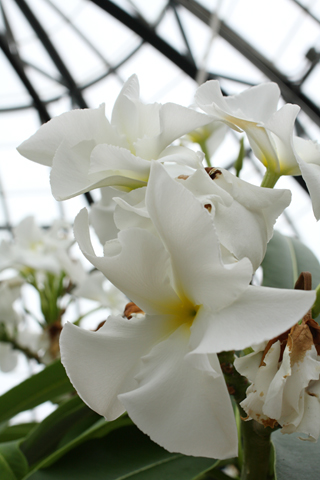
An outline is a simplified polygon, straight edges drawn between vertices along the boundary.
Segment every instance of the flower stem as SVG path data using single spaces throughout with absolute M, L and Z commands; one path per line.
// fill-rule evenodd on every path
M 272 446 L 270 438 L 273 430 L 269 427 L 265 427 L 254 420 L 246 421 L 242 420 L 247 416 L 240 404 L 246 397 L 246 390 L 248 386 L 248 380 L 239 374 L 233 365 L 234 359 L 234 352 L 223 352 L 218 355 L 221 366 L 229 392 L 236 401 L 239 411 L 241 420 L 240 424 L 241 436 L 241 444 L 239 454 L 239 462 L 241 469 L 241 480 L 274 480 L 273 467 L 271 463 L 273 452 Z
M 270 437 L 271 437 L 272 429 L 268 427 L 266 428 L 254 420 L 242 421 L 241 427 L 243 451 L 243 460 L 241 476 L 241 480 L 272 480 L 274 477 L 270 460 L 273 452 Z
M 268 169 L 267 169 L 265 173 L 264 177 L 261 184 L 261 187 L 269 188 L 273 188 L 277 182 L 281 175 L 280 174 Z
M 211 163 L 210 158 L 209 152 L 207 148 L 206 142 L 204 139 L 203 141 L 199 141 L 199 144 L 205 156 L 205 160 L 207 164 L 208 167 L 212 167 Z

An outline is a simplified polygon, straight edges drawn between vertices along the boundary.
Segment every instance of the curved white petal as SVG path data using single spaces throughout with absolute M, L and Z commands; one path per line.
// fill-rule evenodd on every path
M 134 155 L 127 149 L 111 145 L 103 144 L 98 144 L 93 150 L 91 155 L 89 173 L 90 175 L 99 174 L 106 177 L 117 174 L 140 180 L 145 183 L 147 182 L 150 168 L 150 162 Z
M 185 134 L 186 134 L 195 129 L 211 122 L 211 118 L 190 108 L 184 107 L 180 105 L 172 103 L 168 103 L 163 105 L 162 106 L 160 112 L 159 111 L 161 132 L 160 137 L 160 149 L 159 153 L 168 145 L 173 141 Z
M 290 203 L 291 195 L 289 190 L 268 189 L 255 186 L 236 177 L 223 169 L 219 169 L 215 178 L 211 179 L 204 169 L 200 169 L 182 183 L 205 205 L 211 204 L 214 208 L 214 222 L 219 240 L 237 259 L 249 258 L 255 271 L 259 266 L 265 255 L 267 244 L 273 234 L 273 226 L 277 218 Z
M 294 145 L 300 158 L 298 158 L 299 166 L 303 177 L 307 185 L 310 195 L 312 201 L 313 211 L 316 218 L 318 221 L 320 218 L 320 148 L 318 144 L 309 140 L 301 139 L 303 138 L 294 137 Z
M 311 307 L 315 299 L 315 291 L 276 289 L 265 287 L 257 287 L 249 286 L 245 292 L 231 305 L 214 314 L 204 309 L 200 309 L 192 325 L 191 345 L 195 352 L 204 353 L 215 353 L 232 350 L 240 350 L 278 336 L 299 321 Z
M 200 107 L 209 114 L 231 123 L 234 122 L 234 126 L 244 129 L 241 121 L 262 122 L 266 121 L 277 108 L 280 92 L 278 85 L 274 83 L 270 82 L 253 87 L 246 90 L 237 95 L 232 95 L 223 97 L 218 80 L 213 80 L 207 82 L 198 88 L 195 98 Z M 234 117 L 231 121 L 230 117 Z
M 151 314 L 166 313 L 171 315 L 180 311 L 181 303 L 170 284 L 170 267 L 169 256 L 159 239 L 147 231 L 137 228 L 127 229 L 119 233 L 119 240 L 112 241 L 105 244 L 105 257 L 97 257 L 94 252 L 91 243 L 88 225 L 88 214 L 84 208 L 75 219 L 74 228 L 75 237 L 83 253 L 90 262 L 97 268 L 118 288 L 122 291 L 145 312 Z
M 171 335 L 171 336 L 155 346 L 148 355 L 142 358 L 143 365 L 139 373 L 136 377 L 137 388 L 119 396 L 129 415 L 141 430 L 146 433 L 156 442 L 171 452 L 178 452 L 188 455 L 200 456 L 214 458 L 227 458 L 237 455 L 237 434 L 233 412 L 230 400 L 217 357 L 204 355 L 194 359 L 194 365 L 191 358 L 185 357 L 188 353 L 188 328 L 183 325 Z
M 112 200 L 115 197 L 122 196 L 122 192 L 111 187 L 106 187 L 101 189 L 101 200 L 91 205 L 89 216 L 90 219 L 90 223 L 93 227 L 102 245 L 107 241 L 114 239 L 117 237 L 119 231 L 114 221 L 114 215 L 116 206 L 116 202 Z
M 45 124 L 41 126 L 39 130 L 17 148 L 20 154 L 31 160 L 48 166 L 52 166 L 52 161 L 56 151 L 64 139 L 67 139 L 71 147 L 83 141 L 90 140 L 100 137 L 104 137 L 107 142 L 107 133 L 110 127 L 104 113 L 104 105 L 102 105 L 96 109 L 73 110 L 54 118 Z
M 119 394 L 136 388 L 137 384 L 133 376 L 139 372 L 141 356 L 146 355 L 154 345 L 164 337 L 169 332 L 167 319 L 160 317 L 144 318 L 137 318 L 133 317 L 129 320 L 120 316 L 111 316 L 97 332 L 88 331 L 68 323 L 63 328 L 60 339 L 61 359 L 69 377 L 80 397 L 94 410 L 112 421 L 124 412 L 123 404 L 118 399 Z
M 298 112 L 299 114 L 300 108 L 298 105 L 286 104 L 271 116 L 269 120 L 264 124 L 267 131 L 271 132 L 272 137 L 276 150 L 280 168 L 280 174 L 287 175 L 295 175 L 299 174 L 299 166 L 297 160 L 297 155 L 293 147 L 293 133 L 294 125 Z
M 252 266 L 248 259 L 244 259 L 226 269 L 222 262 L 219 243 L 215 230 L 212 217 L 196 198 L 181 184 L 170 178 L 163 167 L 158 162 L 153 162 L 146 197 L 146 203 L 150 217 L 156 228 L 170 255 L 174 276 L 175 288 L 181 298 L 185 297 L 192 301 L 194 305 L 209 305 L 213 311 L 222 308 L 231 303 L 247 288 L 252 276 Z

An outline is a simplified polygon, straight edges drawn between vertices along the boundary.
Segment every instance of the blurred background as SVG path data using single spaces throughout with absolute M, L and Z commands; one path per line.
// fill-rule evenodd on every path
M 1 0 L 0 6 L 0 239 L 9 240 L 16 225 L 28 215 L 34 215 L 38 224 L 46 228 L 58 217 L 71 223 L 80 209 L 92 200 L 99 201 L 99 191 L 93 191 L 90 198 L 83 196 L 57 203 L 51 194 L 49 180 L 49 168 L 26 160 L 17 153 L 16 147 L 52 117 L 74 108 L 96 107 L 105 102 L 108 119 L 116 98 L 124 82 L 135 72 L 139 77 L 142 101 L 148 102 L 173 102 L 188 106 L 192 104 L 195 91 L 198 85 L 209 79 L 219 79 L 224 94 L 233 94 L 261 82 L 272 81 L 278 83 L 282 93 L 281 102 L 298 104 L 301 108 L 296 124 L 296 134 L 319 142 L 320 114 L 320 0 L 271 0 L 267 2 L 252 0 L 91 0 Z M 320 259 L 320 232 L 311 210 L 309 197 L 301 177 L 292 178 L 282 177 L 277 185 L 280 189 L 288 187 L 294 192 L 292 204 L 277 226 L 282 232 L 303 240 Z M 229 131 L 226 142 L 218 148 L 213 157 L 213 165 L 231 169 L 239 153 L 239 135 Z M 241 177 L 258 185 L 262 179 L 264 167 L 252 156 L 247 144 L 247 152 Z M 25 377 L 27 365 L 23 364 L 10 382 L 1 373 L 2 391 Z

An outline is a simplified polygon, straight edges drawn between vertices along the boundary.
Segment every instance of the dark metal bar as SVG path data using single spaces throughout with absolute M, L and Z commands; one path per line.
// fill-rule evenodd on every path
M 188 53 L 188 57 L 193 64 L 196 65 L 190 45 L 188 41 L 187 36 L 185 32 L 179 15 L 177 9 L 177 4 L 175 0 L 170 0 L 170 5 L 174 13 L 177 22 L 179 27 L 179 29 L 184 40 Z
M 66 85 L 70 92 L 71 97 L 75 103 L 77 105 L 81 108 L 87 108 L 87 105 L 81 93 L 69 71 L 55 48 L 46 32 L 25 1 L 26 0 L 15 0 L 20 9 L 23 13 L 50 56 L 64 80 Z
M 34 103 L 34 105 L 39 114 L 42 123 L 46 122 L 50 120 L 50 116 L 47 110 L 45 105 L 40 98 L 27 76 L 25 72 L 22 64 L 19 60 L 19 58 L 16 54 L 12 54 L 8 45 L 6 37 L 2 34 L 0 34 L 0 46 L 7 58 L 32 98 Z

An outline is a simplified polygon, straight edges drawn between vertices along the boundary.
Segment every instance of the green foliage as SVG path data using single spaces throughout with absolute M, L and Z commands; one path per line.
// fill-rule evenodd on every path
M 271 435 L 275 450 L 275 463 L 276 479 L 279 480 L 319 480 L 320 464 L 320 443 L 312 443 L 308 441 L 303 441 L 299 439 L 299 434 L 282 435 L 279 430 Z
M 294 288 L 295 283 L 297 279 L 302 271 L 309 271 L 312 275 L 312 286 L 314 290 L 320 282 L 320 265 L 318 260 L 311 250 L 295 238 L 286 236 L 276 231 L 273 236 L 268 245 L 266 254 L 262 263 L 263 273 L 263 285 L 268 287 L 285 288 L 290 289 Z
M 37 374 L 29 378 L 0 397 L 0 422 L 7 420 L 21 412 L 35 407 L 47 401 L 51 401 L 74 390 L 60 361 L 56 361 Z
M 27 474 L 28 470 L 28 465 L 26 459 L 19 448 L 19 442 L 12 442 L 0 443 L 0 476 L 1 480 L 20 480 Z
M 38 424 L 35 422 L 31 422 L 29 423 L 25 423 L 16 425 L 8 426 L 7 424 L 2 426 L 0 430 L 0 442 L 7 442 L 15 440 L 22 438 L 23 438 Z
M 94 477 L 95 480 L 118 480 L 122 479 L 143 480 L 192 480 L 213 467 L 216 461 L 212 459 L 190 457 L 168 452 L 153 442 L 133 425 L 128 427 L 118 428 L 108 435 L 98 440 L 91 440 L 74 449 L 50 467 L 39 471 L 26 478 L 30 480 L 50 480 L 63 478 L 65 480 L 86 480 Z
M 244 138 L 243 136 L 240 140 L 239 145 L 240 143 L 238 156 L 234 164 L 234 167 L 236 171 L 236 176 L 239 177 L 241 170 L 243 166 L 243 161 L 245 157 L 246 153 L 244 145 Z

